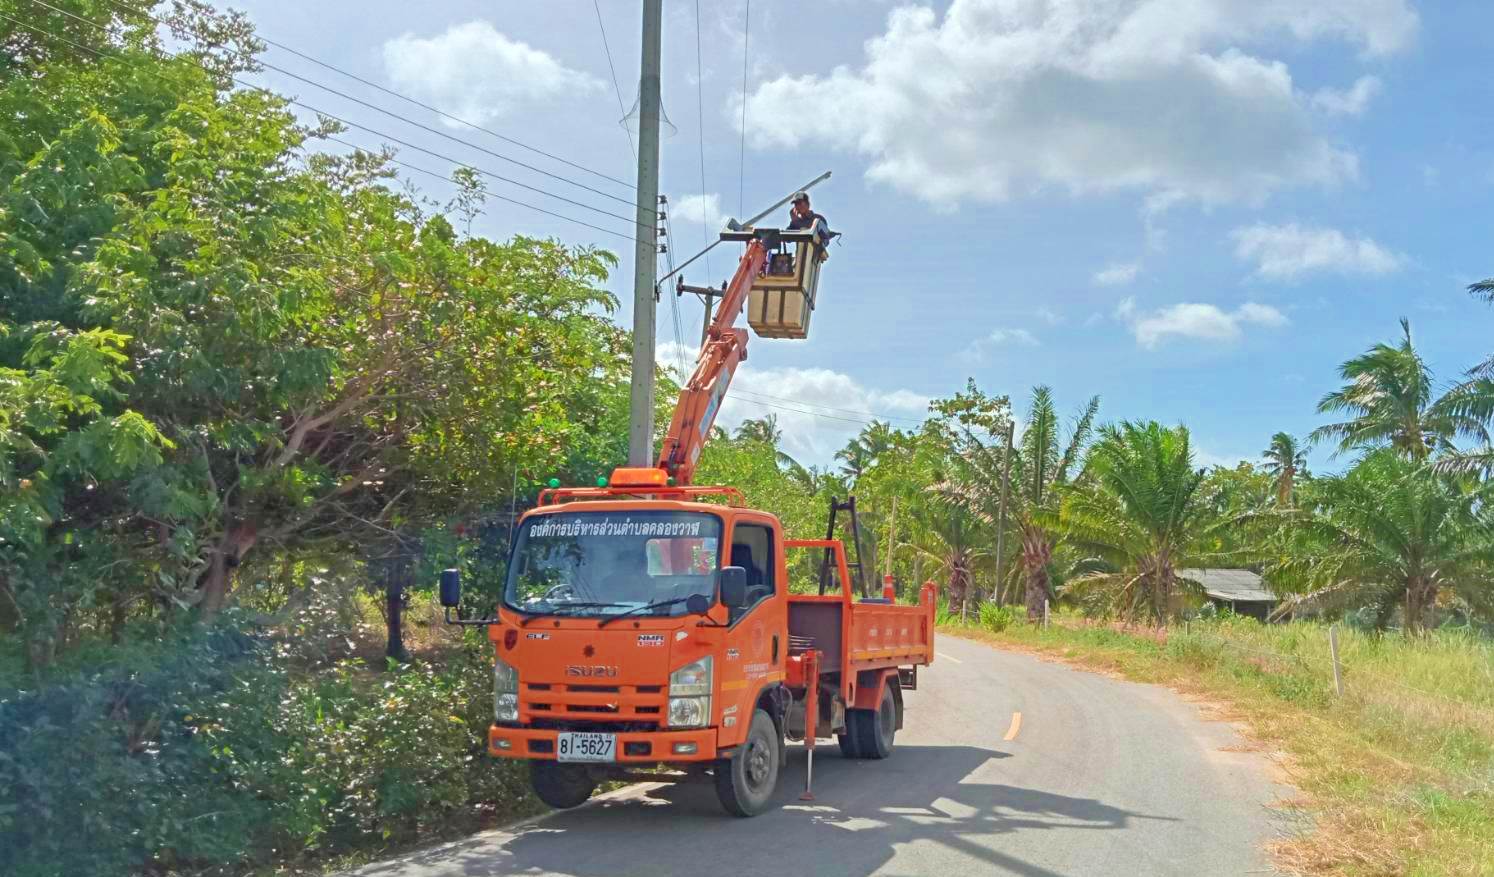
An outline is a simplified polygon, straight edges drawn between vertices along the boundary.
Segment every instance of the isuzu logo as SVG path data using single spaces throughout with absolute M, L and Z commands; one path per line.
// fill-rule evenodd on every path
M 616 678 L 619 674 L 618 666 L 594 665 L 568 665 L 565 669 L 566 677 L 598 678 Z

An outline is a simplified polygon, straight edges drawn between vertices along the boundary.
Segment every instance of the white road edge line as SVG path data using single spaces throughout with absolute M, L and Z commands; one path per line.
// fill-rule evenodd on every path
M 940 659 L 951 661 L 957 664 L 963 663 L 963 661 L 943 653 L 936 652 L 936 657 Z

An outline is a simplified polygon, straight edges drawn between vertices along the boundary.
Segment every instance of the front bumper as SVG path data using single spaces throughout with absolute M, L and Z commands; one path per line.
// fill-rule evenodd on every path
M 616 759 L 615 763 L 701 762 L 714 760 L 718 757 L 716 728 L 701 729 L 622 732 L 617 733 Z M 488 747 L 490 755 L 503 758 L 552 760 L 556 758 L 556 730 L 492 725 L 489 732 Z M 694 752 L 678 753 L 675 747 L 680 744 L 694 744 Z

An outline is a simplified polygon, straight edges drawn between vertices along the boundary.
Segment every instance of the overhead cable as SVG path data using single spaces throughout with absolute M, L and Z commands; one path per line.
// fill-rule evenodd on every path
M 384 132 L 351 121 L 296 99 L 283 96 L 261 86 L 230 76 L 230 80 L 239 85 L 277 98 L 343 124 L 386 139 L 394 143 L 471 170 L 484 175 L 593 212 L 642 227 L 647 227 L 634 219 L 610 212 L 527 184 L 414 144 Z M 66 37 L 0 13 L 0 17 L 34 32 L 50 37 L 70 46 L 90 53 L 98 57 L 118 59 L 117 55 L 112 56 L 98 49 L 78 43 Z M 56 10 L 93 26 L 102 27 L 63 10 Z M 57 9 L 39 0 L 32 0 L 51 9 Z M 168 58 L 174 58 L 178 56 L 162 52 Z
M 498 159 L 553 179 L 631 206 L 632 201 L 561 175 L 553 173 L 416 121 L 372 102 L 364 100 L 332 87 L 265 61 L 244 50 L 227 49 L 239 57 L 248 58 L 258 65 L 385 115 L 426 132 L 479 151 Z M 92 25 L 107 32 L 107 28 L 58 8 L 43 0 L 31 0 L 36 4 Z M 116 0 L 108 1 L 122 8 L 130 9 L 159 24 L 164 23 L 145 12 L 120 3 Z
M 637 152 L 630 131 L 626 124 L 627 111 L 624 105 L 607 38 L 601 12 L 597 0 L 593 0 L 594 8 L 601 35 L 618 104 L 619 110 L 622 115 L 620 120 L 629 144 L 630 150 L 636 160 Z
M 491 192 L 485 192 L 484 197 L 491 197 L 559 219 L 632 241 L 633 237 L 625 233 L 595 225 L 585 221 L 553 212 L 541 207 Z M 452 183 L 450 177 L 392 156 L 387 160 L 408 169 Z M 327 136 L 325 139 L 359 151 L 370 152 L 367 148 L 333 136 Z

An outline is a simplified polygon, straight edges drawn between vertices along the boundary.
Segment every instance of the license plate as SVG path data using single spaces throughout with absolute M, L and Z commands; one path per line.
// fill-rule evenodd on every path
M 558 761 L 575 762 L 610 762 L 615 761 L 616 738 L 614 734 L 583 732 L 565 732 L 557 735 L 556 753 Z

